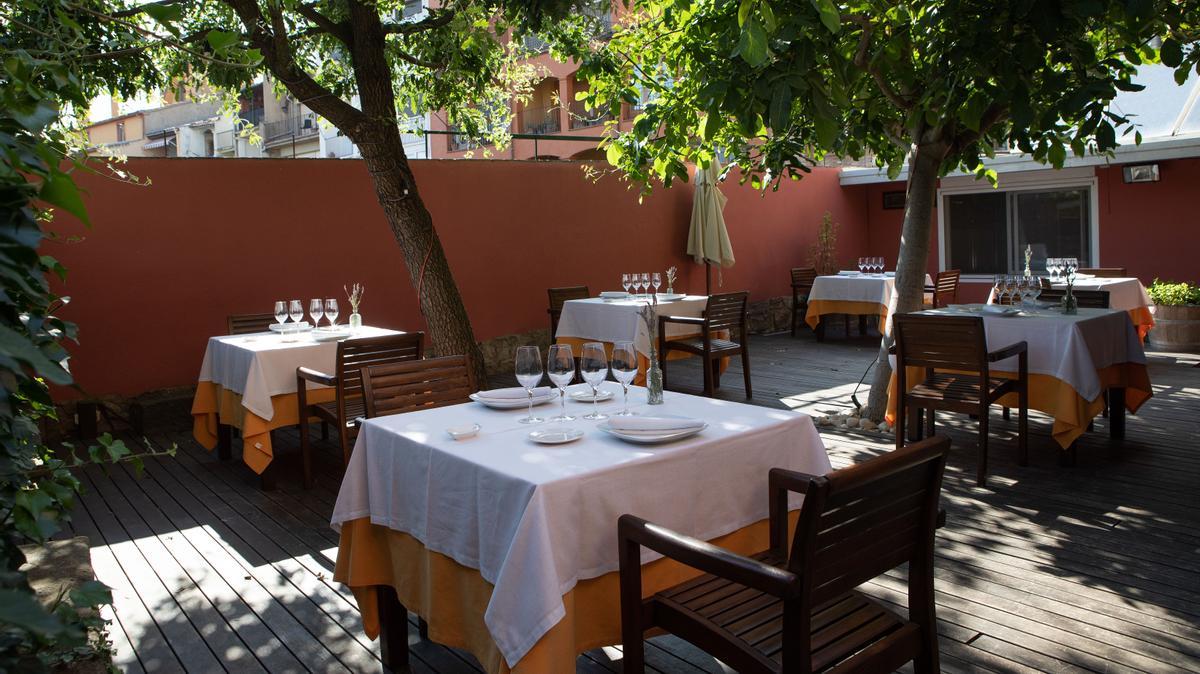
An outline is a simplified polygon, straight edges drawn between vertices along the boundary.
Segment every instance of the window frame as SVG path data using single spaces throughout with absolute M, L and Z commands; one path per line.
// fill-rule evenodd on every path
M 978 181 L 972 176 L 955 176 L 943 178 L 936 194 L 938 261 L 938 270 L 947 270 L 948 247 L 947 196 L 956 195 L 1003 192 L 1007 201 L 1012 193 L 1027 192 L 1042 192 L 1075 189 L 1087 189 L 1089 204 L 1089 244 L 1092 258 L 1090 266 L 1101 266 L 1098 180 L 1093 167 L 1049 169 L 1024 172 L 1000 173 L 999 187 L 993 189 L 986 181 Z M 964 274 L 960 279 L 965 282 L 993 282 L 993 274 Z M 1010 212 L 1007 219 L 1008 237 L 1012 236 L 1014 215 Z M 1012 265 L 1014 251 L 1008 250 L 1007 254 Z

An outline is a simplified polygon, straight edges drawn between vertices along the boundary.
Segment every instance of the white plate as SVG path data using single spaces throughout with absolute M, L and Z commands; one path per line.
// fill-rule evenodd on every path
M 282 332 L 286 329 L 288 332 L 297 331 L 305 331 L 313 329 L 307 321 L 303 321 L 298 324 L 290 322 L 283 324 L 275 323 L 270 325 L 269 330 L 277 332 Z
M 486 399 L 482 398 L 476 393 L 471 393 L 469 398 L 486 406 L 496 409 L 520 409 L 528 407 L 529 402 L 528 398 L 518 398 L 501 400 L 495 399 Z M 556 391 L 551 394 L 543 397 L 535 397 L 533 400 L 533 405 L 539 405 L 554 401 L 559 397 Z
M 551 427 L 532 431 L 527 436 L 533 441 L 542 444 L 549 444 L 554 445 L 568 443 L 579 439 L 583 437 L 584 433 L 582 429 L 566 427 Z
M 352 335 L 349 331 L 344 331 L 324 329 L 317 328 L 311 332 L 312 337 L 319 342 L 337 341 L 348 338 Z
M 446 428 L 446 432 L 455 440 L 464 440 L 475 436 L 481 428 L 476 422 L 471 424 Z
M 672 301 L 684 299 L 688 296 L 683 293 L 658 293 L 656 298 L 660 301 Z
M 594 397 L 590 388 L 576 391 L 569 393 L 569 397 L 573 400 L 580 402 L 602 402 L 613 398 L 614 392 L 606 390 L 600 390 Z
M 620 431 L 612 428 L 610 422 L 606 421 L 597 425 L 598 429 L 625 441 L 640 444 L 656 444 L 670 442 L 696 435 L 707 428 L 707 422 L 698 427 L 677 431 L 669 431 L 658 433 L 643 431 L 632 432 Z
M 1011 306 L 993 305 L 989 304 L 982 307 L 981 311 L 985 314 L 1003 316 L 1013 316 L 1019 314 L 1020 310 Z

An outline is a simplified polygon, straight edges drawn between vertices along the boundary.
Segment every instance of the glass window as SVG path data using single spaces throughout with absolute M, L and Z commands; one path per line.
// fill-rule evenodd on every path
M 1026 246 L 1032 251 L 1031 270 L 1043 274 L 1046 256 L 1078 258 L 1082 267 L 1091 265 L 1091 229 L 1090 188 L 1080 187 L 1055 190 L 992 192 L 946 195 L 944 199 L 947 268 L 961 269 L 964 274 L 1014 273 L 1023 270 Z

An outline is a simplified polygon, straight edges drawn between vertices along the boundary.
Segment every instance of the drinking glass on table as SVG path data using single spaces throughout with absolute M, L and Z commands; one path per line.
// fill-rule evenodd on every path
M 284 325 L 288 318 L 287 305 L 285 301 L 276 301 L 274 304 L 274 316 L 276 323 L 280 325 L 280 330 L 282 336 Z
M 635 414 L 628 409 L 628 387 L 637 376 L 638 368 L 637 355 L 632 341 L 621 341 L 615 343 L 612 353 L 611 367 L 613 375 L 622 385 L 624 398 L 624 409 L 615 416 L 631 416 Z
M 627 294 L 629 293 L 631 285 L 631 274 L 627 273 L 623 273 L 621 282 L 624 289 Z
M 857 261 L 857 265 L 859 273 L 862 274 L 865 268 L 865 257 L 859 257 Z
M 608 363 L 604 345 L 599 342 L 589 342 L 583 346 L 580 369 L 585 382 L 590 386 L 593 394 L 593 412 L 584 416 L 583 419 L 594 420 L 608 419 L 608 415 L 599 412 L 597 398 L 599 394 L 598 387 L 606 379 L 608 372 Z
M 886 266 L 884 257 L 876 257 L 876 265 L 877 273 L 883 274 Z
M 336 320 L 339 314 L 339 307 L 336 299 L 331 298 L 325 300 L 324 311 L 326 318 L 329 320 L 331 329 L 336 327 Z
M 537 387 L 541 380 L 543 374 L 539 347 L 530 345 L 518 347 L 515 362 L 515 372 L 518 382 L 526 391 L 528 398 L 528 415 L 518 421 L 525 424 L 542 423 L 544 419 L 534 416 L 532 411 L 533 395 L 533 390 Z
M 1047 258 L 1045 265 L 1051 284 L 1057 281 L 1057 258 Z
M 657 294 L 658 290 L 661 285 L 661 274 L 658 272 L 654 272 L 651 277 L 651 284 L 653 288 L 655 294 Z
M 640 283 L 643 288 L 643 294 L 648 295 L 650 287 L 650 277 L 649 273 L 643 272 L 640 277 Z
M 313 321 L 314 330 L 318 326 L 320 322 L 324 317 L 324 308 L 323 301 L 318 298 L 310 299 L 309 310 L 309 314 Z
M 561 406 L 561 413 L 557 416 L 552 418 L 551 421 L 559 422 L 572 421 L 575 417 L 566 414 L 565 404 L 566 388 L 574 379 L 575 369 L 575 363 L 571 346 L 566 344 L 554 344 L 549 347 L 546 371 L 552 383 L 559 389 Z
M 301 301 L 296 299 L 289 301 L 288 312 L 293 324 L 293 332 L 299 332 L 300 328 L 300 323 L 304 316 L 304 310 Z M 295 341 L 294 337 L 289 341 Z

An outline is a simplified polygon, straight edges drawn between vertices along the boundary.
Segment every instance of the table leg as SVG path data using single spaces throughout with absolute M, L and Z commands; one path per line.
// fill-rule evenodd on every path
M 1120 440 L 1125 438 L 1126 421 L 1125 417 L 1126 411 L 1125 396 L 1126 392 L 1124 387 L 1116 387 L 1108 389 L 1109 418 L 1110 430 L 1110 438 Z
M 231 448 L 232 426 L 218 422 L 217 435 L 217 454 L 219 459 L 225 461 L 231 459 Z
M 277 469 L 273 461 L 260 475 L 260 487 L 262 491 L 273 491 L 277 485 L 276 474 L 277 476 Z
M 409 657 L 407 611 L 399 601 L 393 588 L 388 586 L 376 586 L 379 615 L 381 658 L 385 673 L 399 671 L 407 668 Z
M 823 342 L 825 337 L 826 322 L 823 315 L 817 319 L 819 320 L 818 324 L 814 330 L 816 338 L 818 342 Z
M 1060 466 L 1069 467 L 1076 465 L 1077 455 L 1077 441 L 1074 441 L 1067 447 L 1060 450 L 1059 459 Z

